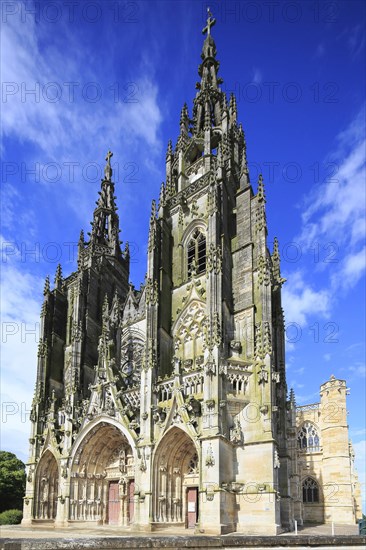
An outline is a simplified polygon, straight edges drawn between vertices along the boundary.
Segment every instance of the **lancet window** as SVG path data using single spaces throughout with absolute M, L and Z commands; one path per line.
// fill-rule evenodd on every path
M 303 502 L 306 503 L 315 503 L 319 502 L 319 487 L 317 483 L 313 478 L 309 477 L 307 477 L 303 482 Z
M 205 237 L 202 232 L 196 229 L 188 243 L 187 250 L 187 259 L 188 275 L 191 275 L 193 273 L 199 274 L 205 271 L 206 267 L 206 241 Z

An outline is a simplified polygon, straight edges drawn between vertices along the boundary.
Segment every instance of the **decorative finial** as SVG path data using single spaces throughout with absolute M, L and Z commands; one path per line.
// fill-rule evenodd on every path
M 295 394 L 294 390 L 292 387 L 290 390 L 290 402 L 295 405 L 296 405 Z
M 172 141 L 170 140 L 169 139 L 167 148 L 166 157 L 168 158 L 172 155 L 173 151 L 172 145 Z
M 241 138 L 242 145 L 241 158 L 241 173 L 244 179 L 243 182 L 244 185 L 244 182 L 247 186 L 249 182 L 249 172 L 247 158 L 247 150 L 245 134 L 244 130 L 241 124 L 240 123 L 239 130 L 239 134 Z
M 184 105 L 181 111 L 180 120 L 180 128 L 181 134 L 187 134 L 188 132 L 189 121 L 188 108 L 186 103 L 184 103 Z
M 113 155 L 113 153 L 109 150 L 107 154 L 105 159 L 107 162 L 107 164 L 104 171 L 105 175 L 105 179 L 108 181 L 111 181 L 112 174 L 112 170 L 110 162 L 110 160 Z
M 263 178 L 262 174 L 259 175 L 258 184 L 258 194 L 257 192 L 258 201 L 265 202 L 266 202 L 265 197 L 265 191 L 264 187 Z
M 156 203 L 155 199 L 152 200 L 151 211 L 150 222 L 152 223 L 156 218 Z
M 235 94 L 232 92 L 230 96 L 230 101 L 229 108 L 231 116 L 234 119 L 232 120 L 236 120 L 237 116 L 237 104 Z
M 207 9 L 208 18 L 207 19 L 207 26 L 202 30 L 202 34 L 207 34 L 209 37 L 211 34 L 211 27 L 215 25 L 216 21 L 215 17 L 214 19 L 213 17 L 209 7 Z
M 57 269 L 56 267 L 55 280 L 54 278 L 55 288 L 56 288 L 60 290 L 61 289 L 62 281 L 62 271 L 61 264 L 58 264 Z
M 188 116 L 188 110 L 187 103 L 184 103 L 184 104 L 181 111 L 180 120 L 181 123 L 185 121 Z
M 50 280 L 49 275 L 47 275 L 45 281 L 43 294 L 46 296 L 50 291 Z
M 159 208 L 164 207 L 165 205 L 165 189 L 164 182 L 162 182 L 160 190 L 159 201 Z
M 85 246 L 85 242 L 84 233 L 83 229 L 81 229 L 78 244 L 78 258 L 77 260 L 78 264 L 78 268 L 81 268 L 83 263 L 83 254 Z

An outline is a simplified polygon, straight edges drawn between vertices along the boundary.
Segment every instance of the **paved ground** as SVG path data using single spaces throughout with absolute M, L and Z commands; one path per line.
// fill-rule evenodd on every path
M 314 525 L 307 524 L 307 525 L 298 527 L 298 534 L 305 535 L 315 535 L 320 536 L 325 535 L 329 536 L 333 534 L 332 531 L 332 527 L 330 524 L 324 525 L 325 524 L 318 525 Z M 358 525 L 344 525 L 334 524 L 334 535 L 358 535 L 359 532 Z M 294 531 L 289 533 L 286 533 L 286 535 L 295 535 Z
M 189 536 L 195 534 L 191 531 L 188 531 L 184 529 L 170 528 L 151 533 L 141 533 L 134 532 L 128 528 L 123 528 L 115 526 L 74 528 L 56 529 L 49 526 L 40 526 L 36 528 L 25 528 L 19 525 L 13 526 L 0 526 L 0 537 L 16 539 L 23 538 L 41 539 L 44 538 L 79 538 L 88 537 L 88 538 L 128 536 L 132 536 L 147 537 L 176 535 L 180 536 L 184 535 Z M 298 528 L 298 535 L 332 536 L 332 525 L 306 525 Z M 342 525 L 334 525 L 334 535 L 358 535 L 358 526 Z M 294 532 L 289 533 L 284 533 L 278 536 L 295 536 Z

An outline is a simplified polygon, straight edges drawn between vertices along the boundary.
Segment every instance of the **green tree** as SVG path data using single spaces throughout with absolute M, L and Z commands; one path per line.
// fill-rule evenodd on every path
M 23 498 L 25 491 L 26 476 L 25 473 L 25 465 L 21 460 L 17 458 L 15 454 L 5 451 L 0 451 L 0 512 L 12 509 L 22 510 L 23 506 Z

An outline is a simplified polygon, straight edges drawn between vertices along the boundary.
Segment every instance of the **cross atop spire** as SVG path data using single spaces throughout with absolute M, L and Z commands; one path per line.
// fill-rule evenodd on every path
M 213 17 L 209 7 L 207 9 L 208 18 L 207 19 L 207 26 L 202 30 L 202 34 L 207 34 L 209 37 L 211 34 L 211 27 L 215 25 L 216 21 L 215 17 L 214 19 Z
M 107 162 L 107 164 L 104 171 L 105 175 L 105 179 L 108 181 L 111 181 L 112 174 L 112 170 L 110 162 L 110 160 L 113 155 L 113 154 L 109 149 L 105 159 Z

